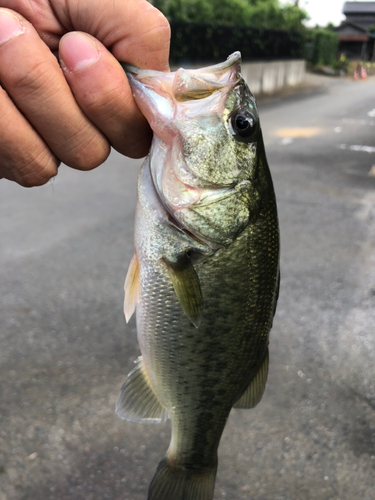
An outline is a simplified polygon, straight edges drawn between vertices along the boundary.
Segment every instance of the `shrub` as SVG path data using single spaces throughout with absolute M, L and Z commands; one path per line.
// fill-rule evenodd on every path
M 171 64 L 212 62 L 225 60 L 231 53 L 237 50 L 241 51 L 242 57 L 244 61 L 280 59 L 299 59 L 305 57 L 305 36 L 300 32 L 258 28 L 242 26 L 237 27 L 215 24 L 194 23 L 179 21 L 171 21 Z
M 339 39 L 337 34 L 325 29 L 314 29 L 309 32 L 310 46 L 311 44 L 311 51 L 309 55 L 309 60 L 313 65 L 318 66 L 326 65 L 329 66 L 333 65 L 336 60 L 339 42 Z

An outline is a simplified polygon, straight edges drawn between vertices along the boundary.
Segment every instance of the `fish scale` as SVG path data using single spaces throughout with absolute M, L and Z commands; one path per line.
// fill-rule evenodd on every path
M 172 80 L 180 78 L 180 74 L 166 74 L 128 67 L 128 74 L 136 101 L 153 128 L 156 137 L 151 155 L 146 160 L 139 174 L 135 234 L 135 254 L 129 269 L 125 293 L 125 313 L 128 319 L 136 308 L 138 340 L 142 356 L 122 388 L 116 410 L 120 417 L 138 421 L 162 421 L 169 417 L 172 425 L 170 447 L 158 467 L 149 489 L 148 500 L 212 500 L 217 466 L 217 452 L 221 436 L 232 407 L 252 408 L 261 400 L 267 378 L 269 334 L 277 302 L 279 277 L 279 235 L 275 195 L 266 159 L 254 98 L 240 75 L 238 52 L 220 65 L 198 70 L 184 70 L 183 86 Z M 180 179 L 189 179 L 186 190 L 195 190 L 191 204 L 179 209 L 169 203 L 168 193 L 184 196 L 184 182 Z M 162 175 L 163 169 L 170 173 L 172 167 L 179 178 L 179 190 L 174 192 L 169 179 Z M 206 147 L 202 136 L 197 98 L 201 100 L 201 118 L 208 134 Z M 171 94 L 160 102 L 157 92 Z M 193 176 L 188 163 L 194 158 Z M 186 153 L 176 154 L 184 143 Z M 177 165 L 167 164 L 178 157 Z M 179 117 L 174 121 L 169 118 L 174 114 Z

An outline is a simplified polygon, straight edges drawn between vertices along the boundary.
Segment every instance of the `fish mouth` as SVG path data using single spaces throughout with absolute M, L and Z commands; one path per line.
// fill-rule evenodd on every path
M 193 69 L 185 70 L 192 74 L 218 74 L 227 70 L 235 65 L 241 65 L 241 53 L 237 51 L 228 56 L 227 60 L 221 63 L 197 69 Z M 127 74 L 130 74 L 136 77 L 141 78 L 147 78 L 158 77 L 159 75 L 174 74 L 171 72 L 169 73 L 146 69 L 142 69 L 124 62 L 119 62 Z
M 120 63 L 126 72 L 135 101 L 156 135 L 160 136 L 166 143 L 173 133 L 171 125 L 172 120 L 187 114 L 191 117 L 200 113 L 200 102 L 197 106 L 193 103 L 209 97 L 217 93 L 224 96 L 243 79 L 240 74 L 241 62 L 241 52 L 234 52 L 224 62 L 198 69 L 185 69 L 181 68 L 174 72 L 162 72 L 154 70 L 143 69 L 124 63 Z M 216 113 L 220 115 L 224 106 L 223 99 L 219 98 L 220 103 L 214 106 L 210 105 L 211 109 L 216 107 Z M 194 101 L 189 103 L 189 109 L 183 105 L 189 101 Z

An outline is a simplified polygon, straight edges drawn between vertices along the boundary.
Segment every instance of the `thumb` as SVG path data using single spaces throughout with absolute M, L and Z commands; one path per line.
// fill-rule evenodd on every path
M 118 62 L 108 50 L 95 38 L 87 34 L 79 32 L 70 32 L 62 37 L 60 43 L 59 54 L 62 70 L 78 104 L 85 114 L 103 133 L 115 149 L 121 153 L 134 158 L 138 158 L 146 155 L 150 145 L 152 134 L 147 122 L 139 110 L 134 100 L 124 71 Z

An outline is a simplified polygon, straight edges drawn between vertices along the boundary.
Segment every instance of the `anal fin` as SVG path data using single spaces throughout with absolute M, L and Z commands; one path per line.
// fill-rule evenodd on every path
M 255 377 L 253 378 L 248 387 L 242 395 L 234 405 L 233 408 L 242 409 L 247 409 L 255 407 L 260 401 L 263 395 L 265 389 L 265 385 L 267 380 L 269 363 L 269 354 L 268 349 L 266 355 Z
M 142 357 L 137 360 L 137 366 L 130 372 L 126 381 L 123 385 L 118 399 L 116 405 L 116 412 L 119 417 L 123 419 L 140 422 L 161 422 L 167 420 L 168 414 L 166 409 L 159 400 L 150 384 L 146 371 L 143 364 Z
M 125 292 L 124 305 L 124 312 L 127 323 L 135 311 L 136 305 L 138 299 L 139 281 L 139 265 L 137 255 L 134 253 L 129 266 L 125 282 L 124 288 Z
M 168 272 L 175 292 L 183 310 L 186 315 L 196 328 L 198 328 L 201 321 L 202 299 L 202 295 L 199 278 L 188 255 L 186 254 L 182 256 L 175 262 L 170 261 L 165 258 L 163 259 L 167 266 Z

